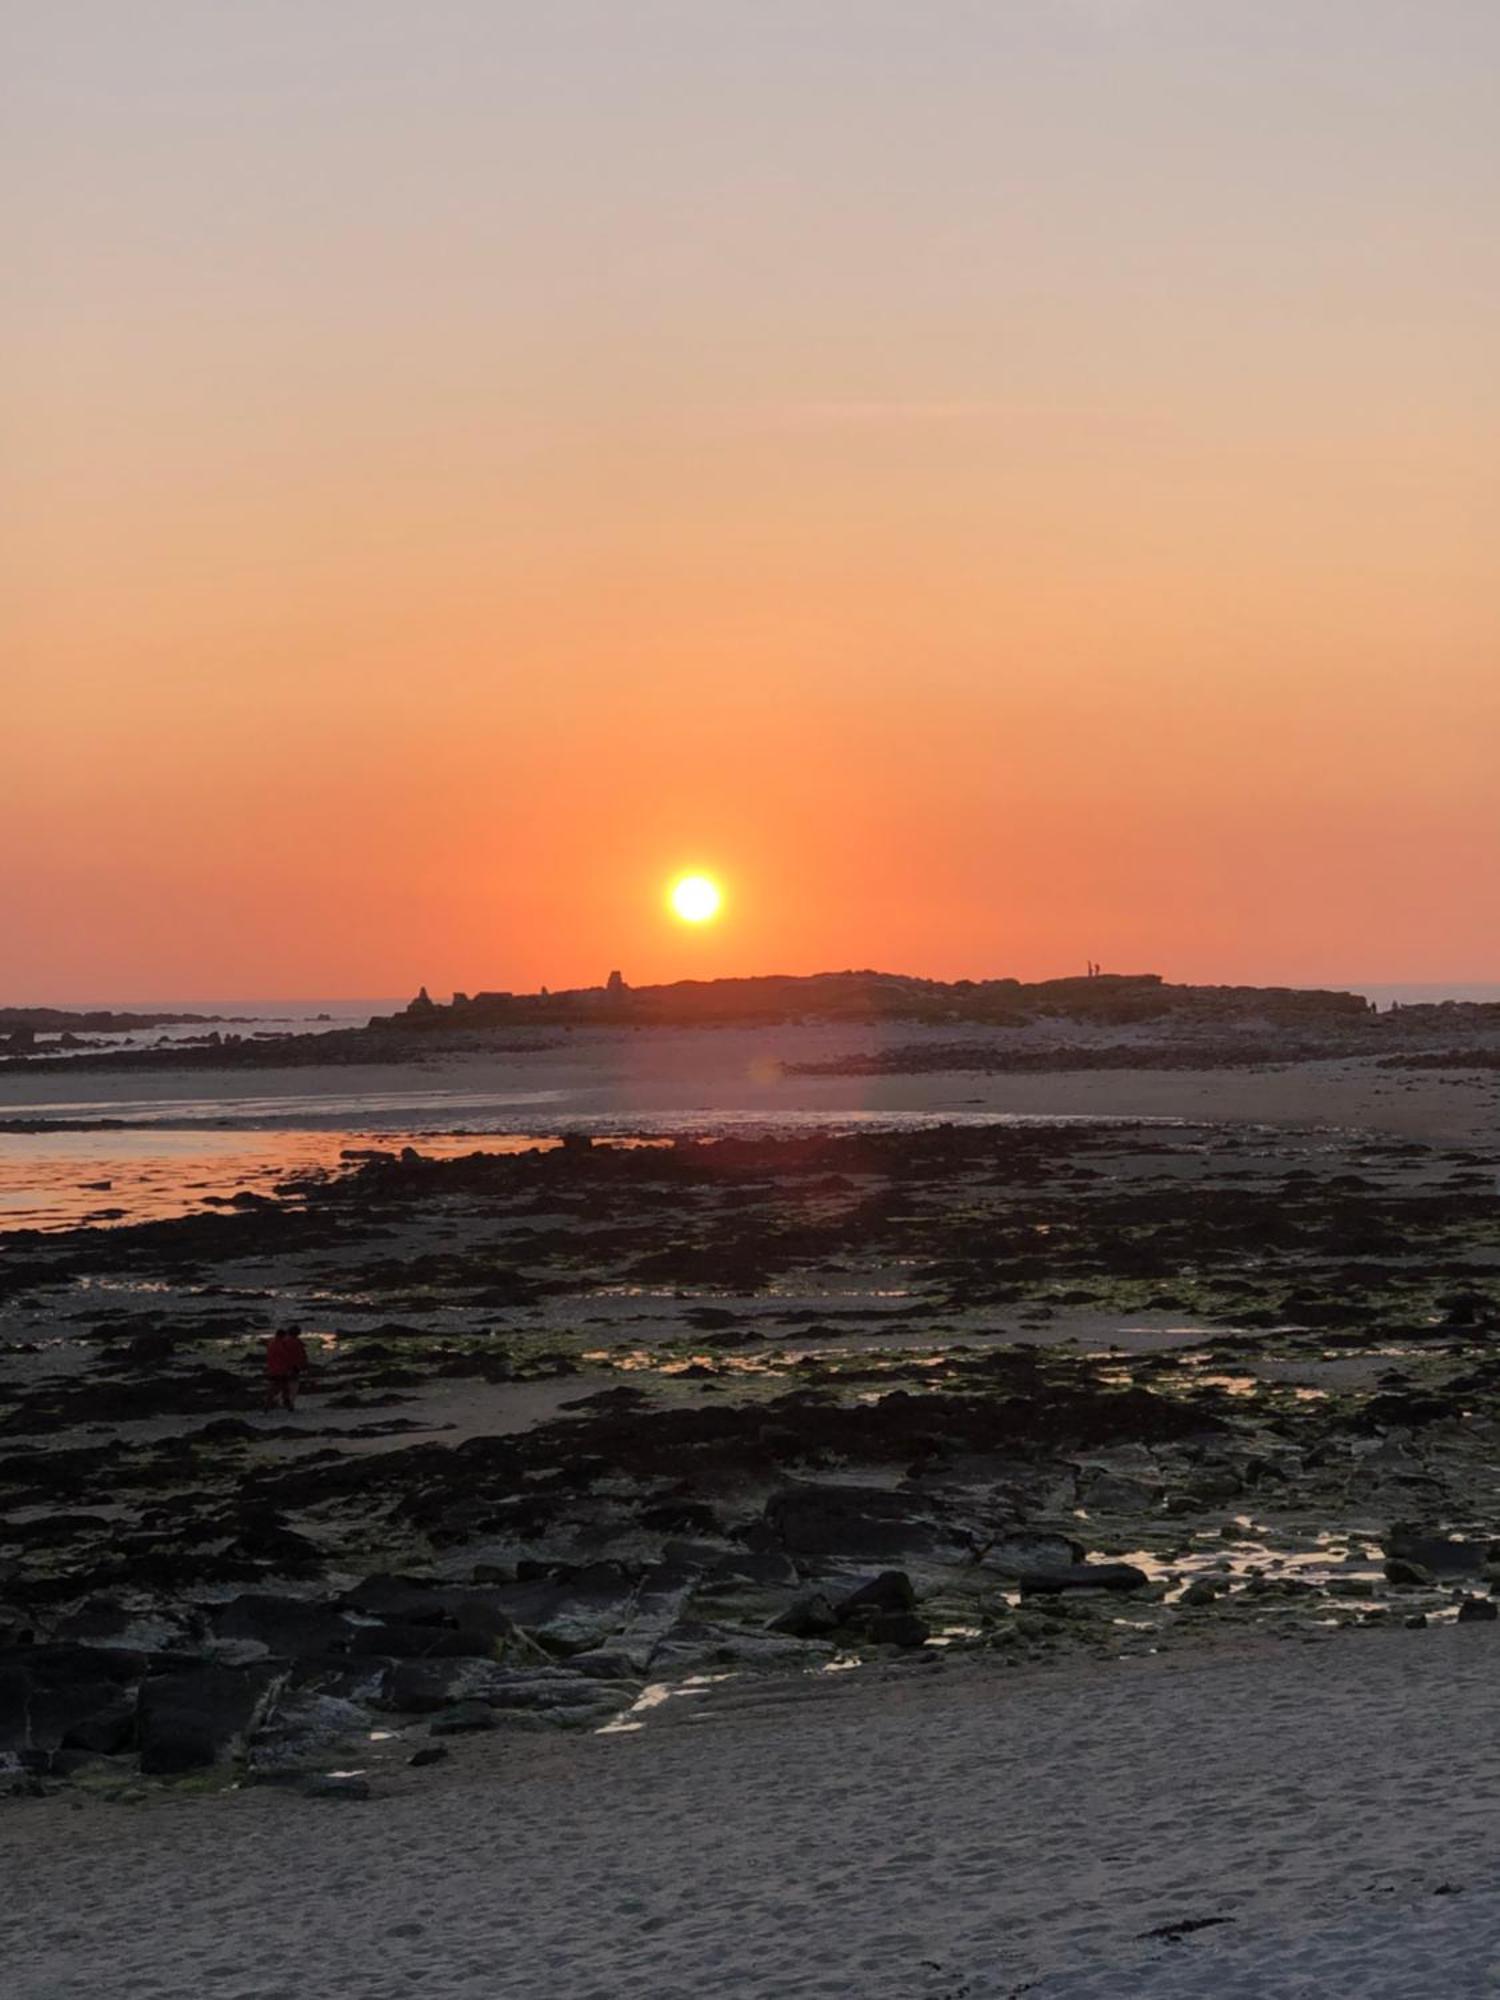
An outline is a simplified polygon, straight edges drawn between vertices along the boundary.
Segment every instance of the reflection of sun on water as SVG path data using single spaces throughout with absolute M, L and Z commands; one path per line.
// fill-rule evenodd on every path
M 673 882 L 667 899 L 675 915 L 683 921 L 692 924 L 700 924 L 713 920 L 719 913 L 723 901 L 721 889 L 710 877 L 702 874 L 687 874 Z

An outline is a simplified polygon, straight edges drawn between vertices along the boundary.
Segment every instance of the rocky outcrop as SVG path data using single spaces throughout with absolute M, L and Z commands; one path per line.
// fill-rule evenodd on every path
M 174 1775 L 215 1766 L 243 1753 L 253 1727 L 268 1698 L 274 1680 L 269 1668 L 196 1667 L 149 1677 L 140 1687 L 136 1716 L 141 1769 L 148 1774 Z

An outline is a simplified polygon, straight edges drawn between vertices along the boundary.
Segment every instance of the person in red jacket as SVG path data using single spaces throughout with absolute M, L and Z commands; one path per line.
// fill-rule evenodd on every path
M 266 1343 L 267 1411 L 280 1406 L 290 1411 L 295 1410 L 297 1392 L 301 1376 L 309 1366 L 309 1358 L 296 1325 L 278 1330 Z

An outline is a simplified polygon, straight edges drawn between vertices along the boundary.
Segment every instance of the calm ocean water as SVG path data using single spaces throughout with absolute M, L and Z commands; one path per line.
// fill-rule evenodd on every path
M 406 999 L 223 1000 L 175 1000 L 121 1001 L 93 999 L 55 1003 L 75 1012 L 105 1011 L 142 1014 L 177 1013 L 218 1018 L 219 1031 L 250 1035 L 258 1033 L 316 1033 L 365 1024 L 373 1015 L 390 1013 L 406 1005 Z M 204 1025 L 186 1024 L 137 1030 L 107 1038 L 110 1046 L 148 1047 L 162 1040 L 183 1040 L 209 1031 Z

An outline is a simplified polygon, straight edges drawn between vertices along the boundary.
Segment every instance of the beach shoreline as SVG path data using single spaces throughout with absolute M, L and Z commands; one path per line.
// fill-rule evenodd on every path
M 1367 2000 L 1489 1992 L 1500 1938 L 1496 1836 L 1489 1796 L 1500 1770 L 1491 1724 L 1497 1637 L 1490 1627 L 1233 1645 L 1124 1662 L 1008 1671 L 982 1661 L 754 1683 L 676 1704 L 637 1735 L 470 1738 L 436 1770 L 377 1769 L 367 1801 L 315 1805 L 270 1787 L 108 1804 L 57 1797 L 0 1811 L 7 1894 L 0 1943 L 14 2000 L 77 2000 L 100 1991 L 152 2000 L 289 2000 L 290 1995 L 529 1995 L 538 2000 L 674 2000 L 704 1994 L 996 2000 L 1214 1991 L 1238 1996 L 1334 1991 Z

